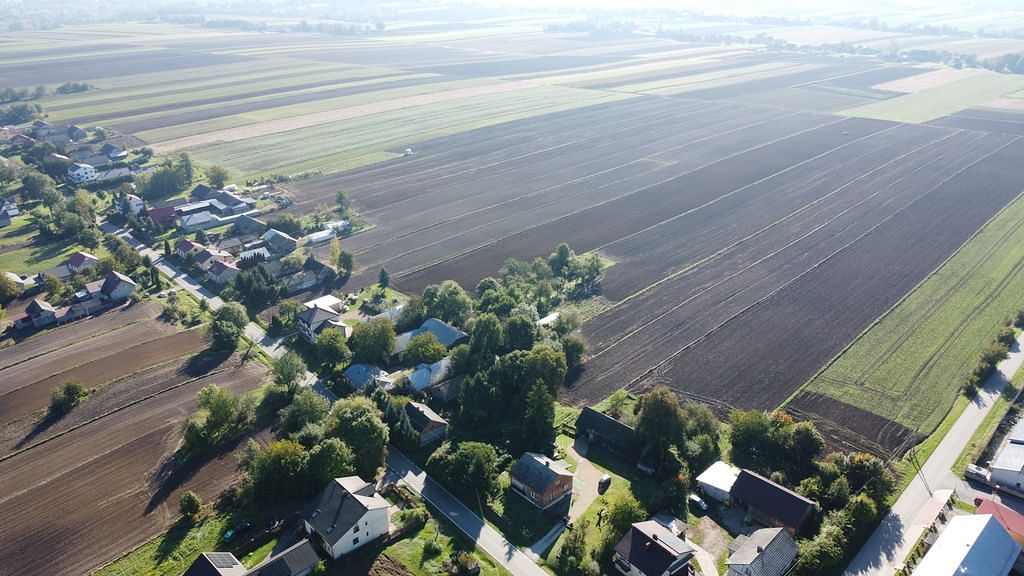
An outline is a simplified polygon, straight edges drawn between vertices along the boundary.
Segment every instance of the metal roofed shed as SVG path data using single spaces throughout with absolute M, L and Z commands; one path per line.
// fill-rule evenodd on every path
M 990 481 L 995 484 L 1020 491 L 1024 482 L 1024 444 L 1006 443 L 1001 449 L 990 467 Z
M 958 516 L 953 518 L 939 536 L 935 543 L 922 559 L 913 573 L 914 576 L 954 576 L 969 575 L 1004 576 L 1009 573 L 1022 548 L 990 514 L 984 515 Z
M 730 496 L 730 492 L 740 472 L 740 469 L 723 461 L 717 461 L 704 471 L 697 478 L 697 482 L 703 492 L 709 497 L 719 502 L 725 503 L 729 501 Z

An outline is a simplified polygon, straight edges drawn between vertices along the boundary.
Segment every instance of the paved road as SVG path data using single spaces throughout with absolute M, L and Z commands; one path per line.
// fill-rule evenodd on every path
M 149 257 L 154 266 L 181 288 L 198 299 L 206 300 L 211 310 L 217 310 L 224 305 L 223 301 L 169 261 L 160 253 L 150 248 L 136 239 L 125 229 L 119 229 L 105 221 L 100 223 L 101 230 L 119 236 L 141 255 Z M 246 337 L 259 346 L 274 359 L 279 358 L 287 352 L 283 338 L 276 339 L 269 337 L 261 327 L 253 322 L 246 324 L 244 332 Z M 338 399 L 315 374 L 307 371 L 299 382 L 303 386 L 310 386 L 332 404 Z
M 510 543 L 500 534 L 489 526 L 480 518 L 392 446 L 389 446 L 387 459 L 388 473 L 418 493 L 428 502 L 442 513 L 451 522 L 514 576 L 549 576 L 543 570 L 531 561 L 529 557 Z
M 1011 349 L 1010 356 L 999 364 L 995 373 L 986 381 L 976 397 L 968 406 L 927 461 L 922 464 L 920 474 L 916 475 L 864 546 L 847 568 L 846 576 L 892 575 L 903 562 L 918 538 L 930 523 L 926 511 L 931 508 L 932 495 L 942 491 L 963 490 L 963 482 L 951 472 L 951 467 L 965 447 L 1003 389 L 1024 362 L 1021 346 L 1024 342 L 1023 334 Z

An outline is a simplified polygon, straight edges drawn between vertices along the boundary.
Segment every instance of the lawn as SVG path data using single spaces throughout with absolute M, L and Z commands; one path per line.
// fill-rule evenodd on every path
M 252 568 L 267 558 L 279 540 L 277 538 L 273 538 L 265 544 L 253 551 L 247 554 L 239 560 L 248 568 Z
M 183 573 L 201 552 L 216 550 L 220 541 L 220 537 L 228 524 L 228 518 L 224 516 L 212 516 L 192 526 L 177 524 L 161 536 L 146 543 L 93 574 L 97 576 L 120 576 L 177 575 Z
M 0 254 L 0 270 L 12 271 L 21 275 L 29 275 L 65 263 L 72 254 L 78 251 L 87 251 L 101 258 L 110 254 L 102 244 L 92 251 L 80 245 L 64 241 L 46 242 L 40 241 L 33 228 L 29 226 L 21 225 L 13 236 L 5 232 L 0 238 L 9 246 L 14 244 L 25 243 L 23 247 Z M 28 222 L 28 217 L 21 217 L 17 222 Z
M 840 113 L 844 115 L 904 122 L 919 123 L 930 121 L 973 106 L 978 106 L 992 99 L 1009 94 L 1024 88 L 1024 78 L 1013 75 L 1003 75 L 992 72 L 934 88 L 844 110 Z
M 1001 324 L 1024 306 L 1020 298 L 1024 290 L 1024 200 L 1018 197 L 998 214 L 945 263 L 863 333 L 800 390 L 819 393 L 895 421 L 926 436 L 934 430 L 948 413 L 983 349 L 993 342 Z
M 488 514 L 488 521 L 494 523 L 499 531 L 511 542 L 519 546 L 528 546 L 543 536 L 558 521 L 557 512 L 549 511 L 544 513 L 511 487 L 509 474 L 505 472 L 500 475 L 501 490 L 499 495 L 488 502 L 489 511 L 501 517 L 497 519 Z

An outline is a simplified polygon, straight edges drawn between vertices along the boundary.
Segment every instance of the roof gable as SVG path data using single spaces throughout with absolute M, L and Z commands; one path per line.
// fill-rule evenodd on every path
M 332 545 L 352 529 L 369 510 L 388 506 L 387 501 L 377 494 L 372 485 L 355 476 L 336 479 L 328 484 L 317 499 L 312 502 L 304 514 L 304 518 L 310 525 L 324 540 Z
M 816 506 L 814 502 L 756 473 L 743 469 L 739 474 L 730 491 L 731 497 L 757 509 L 788 527 L 799 531 L 806 519 Z
M 522 455 L 513 468 L 510 474 L 527 486 L 540 493 L 544 493 L 559 477 L 572 475 L 546 456 L 538 453 L 527 452 Z
M 660 576 L 671 568 L 675 569 L 672 573 L 678 573 L 694 555 L 694 549 L 657 522 L 650 520 L 633 524 L 625 536 L 616 544 L 615 551 L 634 567 L 647 576 Z

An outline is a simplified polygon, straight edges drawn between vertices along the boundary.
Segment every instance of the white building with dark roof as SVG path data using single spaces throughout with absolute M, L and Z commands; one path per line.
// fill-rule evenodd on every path
M 625 576 L 694 576 L 695 572 L 692 563 L 695 553 L 695 549 L 657 521 L 648 520 L 632 524 L 631 528 L 616 545 L 613 562 L 617 570 Z
M 723 461 L 717 461 L 696 478 L 698 485 L 704 494 L 718 502 L 727 503 L 730 497 L 730 492 L 736 480 L 740 473 L 740 469 Z
M 749 535 L 740 535 L 729 545 L 730 555 L 726 562 L 728 569 L 726 576 L 782 576 L 786 574 L 795 561 L 798 551 L 797 543 L 782 527 L 758 529 Z
M 377 493 L 373 485 L 355 476 L 334 479 L 307 508 L 303 515 L 303 523 L 310 540 L 333 559 L 338 559 L 388 533 L 388 502 Z

